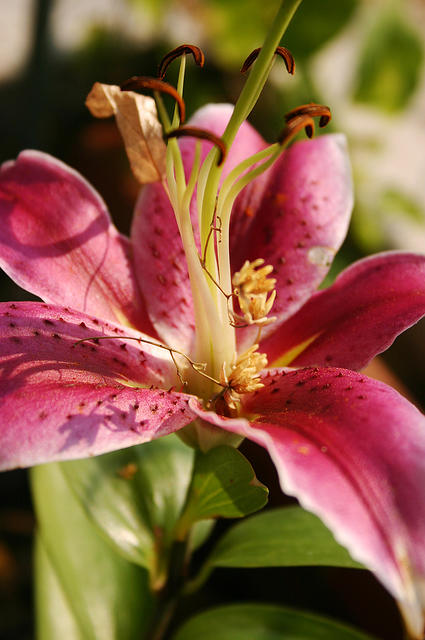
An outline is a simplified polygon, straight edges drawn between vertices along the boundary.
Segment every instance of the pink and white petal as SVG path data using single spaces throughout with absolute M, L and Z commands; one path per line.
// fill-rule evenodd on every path
M 246 398 L 243 404 L 245 415 L 258 416 L 250 423 L 244 419 L 228 419 L 198 410 L 198 414 L 215 425 L 253 440 L 268 450 L 279 474 L 282 489 L 288 494 L 296 496 L 304 507 L 318 515 L 333 532 L 338 541 L 348 548 L 353 557 L 371 569 L 397 600 L 413 637 L 422 640 L 424 631 L 425 586 L 425 418 L 415 407 L 388 386 L 351 371 L 333 368 L 310 368 L 299 370 L 275 370 L 264 378 L 264 388 Z
M 16 161 L 4 163 L 0 173 L 0 265 L 19 285 L 48 302 L 67 305 L 84 312 L 93 313 L 108 320 L 127 324 L 152 335 L 154 331 L 147 316 L 134 274 L 129 241 L 117 232 L 111 221 L 105 204 L 96 191 L 76 172 L 50 155 L 36 151 L 25 151 L 19 155 Z
M 189 353 L 194 339 L 194 320 L 191 287 L 187 270 L 187 264 L 172 207 L 162 184 L 155 183 L 144 187 L 137 202 L 131 232 L 135 263 L 141 290 L 146 302 L 150 318 L 161 338 L 169 345 Z M 224 167 L 223 176 L 249 155 L 264 147 L 264 141 L 249 124 L 245 123 L 241 128 L 228 154 Z M 206 129 L 218 135 L 223 133 L 233 109 L 233 105 L 208 105 L 195 113 L 189 122 L 194 126 Z M 192 166 L 196 140 L 186 138 L 179 142 L 186 174 L 188 176 Z M 191 217 L 196 239 L 198 241 L 198 220 L 195 197 L 191 203 Z M 202 141 L 202 159 L 206 156 L 211 147 L 210 143 Z
M 0 367 L 2 382 L 0 393 L 0 470 L 32 465 L 54 460 L 61 460 L 95 455 L 147 441 L 180 429 L 194 418 L 187 405 L 190 396 L 172 391 L 166 391 L 150 385 L 169 384 L 176 380 L 175 368 L 161 353 L 153 355 L 158 348 L 130 341 L 121 335 L 128 335 L 128 331 L 77 312 L 38 303 L 5 303 L 0 305 Z M 110 336 L 112 340 L 100 340 L 101 336 Z M 87 342 L 77 342 L 90 337 Z
M 262 343 L 261 350 L 267 353 L 270 362 L 277 366 L 290 364 L 295 366 L 330 365 L 360 370 L 377 354 L 387 349 L 398 335 L 425 315 L 425 255 L 396 252 L 386 252 L 357 262 L 344 271 L 328 289 L 318 292 L 293 316 Z
M 256 180 L 239 199 L 232 215 L 235 221 L 231 229 L 231 249 L 232 269 L 237 272 L 246 260 L 263 259 L 274 267 L 273 275 L 277 280 L 277 296 L 272 313 L 281 323 L 296 312 L 323 280 L 335 255 L 346 235 L 353 203 L 351 173 L 345 141 L 343 135 L 325 135 L 313 140 L 297 142 L 284 153 L 268 172 Z M 255 332 L 255 327 L 239 331 L 240 351 L 245 348 Z M 268 335 L 277 327 L 275 323 L 264 329 L 264 336 Z

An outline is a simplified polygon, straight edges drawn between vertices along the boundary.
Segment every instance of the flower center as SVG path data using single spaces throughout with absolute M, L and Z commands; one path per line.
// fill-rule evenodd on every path
M 267 364 L 267 357 L 257 350 L 262 328 L 275 320 L 270 314 L 276 297 L 275 280 L 271 275 L 274 267 L 265 264 L 262 258 L 246 262 L 232 278 L 230 264 L 230 219 L 235 200 L 244 188 L 273 164 L 287 144 L 302 128 L 310 138 L 314 131 L 313 117 L 320 117 L 319 126 L 324 126 L 330 119 L 329 108 L 314 104 L 302 105 L 286 115 L 285 126 L 277 142 L 243 160 L 222 179 L 223 163 L 239 128 L 254 105 L 270 70 L 274 55 L 282 57 L 289 73 L 294 73 L 294 60 L 288 50 L 269 43 L 267 53 L 258 49 L 249 55 L 242 68 L 243 73 L 250 67 L 250 74 L 225 131 L 221 137 L 199 128 L 183 124 L 185 117 L 183 94 L 187 54 L 192 55 L 199 66 L 204 65 L 204 56 L 200 49 L 191 45 L 182 45 L 165 56 L 159 67 L 159 78 L 134 77 L 122 85 L 121 90 L 153 89 L 166 143 L 166 170 L 162 183 L 173 208 L 186 257 L 193 298 L 196 336 L 193 352 L 187 355 L 188 366 L 184 373 L 188 391 L 204 399 L 206 405 L 224 403 L 223 413 L 238 414 L 240 396 L 261 388 L 260 372 Z M 250 325 L 257 325 L 258 331 L 251 347 L 241 355 L 237 353 L 236 331 Z M 184 136 L 196 138 L 192 166 L 187 177 L 177 139 Z M 168 65 L 180 56 L 180 70 L 176 89 L 163 80 Z M 171 120 L 162 101 L 161 93 L 170 94 L 177 101 Z M 199 234 L 192 224 L 189 205 L 196 198 Z M 213 146 L 201 164 L 201 140 L 211 142 Z

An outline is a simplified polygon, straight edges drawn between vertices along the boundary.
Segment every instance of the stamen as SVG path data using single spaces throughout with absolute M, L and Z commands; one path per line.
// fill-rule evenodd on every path
M 314 121 L 310 116 L 306 115 L 298 115 L 289 120 L 287 124 L 283 130 L 278 137 L 277 141 L 282 145 L 286 144 L 293 138 L 304 128 L 306 133 L 307 137 L 312 138 L 314 131 Z
M 279 46 L 275 49 L 275 54 L 280 56 L 283 60 L 285 64 L 288 73 L 293 75 L 295 71 L 295 61 L 291 53 L 287 48 Z M 241 73 L 245 73 L 252 65 L 257 58 L 262 48 L 257 48 L 251 52 L 244 62 L 241 68 Z
M 99 340 L 115 340 L 119 339 L 134 340 L 140 343 L 148 344 L 168 351 L 172 360 L 174 365 L 175 365 L 177 374 L 183 386 L 184 386 L 188 383 L 183 378 L 175 358 L 175 354 L 179 355 L 186 359 L 186 360 L 194 370 L 202 376 L 220 386 L 224 386 L 221 382 L 205 373 L 205 370 L 208 364 L 201 362 L 195 362 L 188 356 L 185 353 L 178 350 L 154 341 L 140 337 L 128 336 L 121 336 L 118 338 L 115 336 L 92 336 L 90 337 L 84 338 L 77 341 L 72 345 L 74 347 L 86 341 Z
M 226 156 L 227 150 L 226 146 L 222 139 L 211 132 L 197 127 L 187 126 L 181 126 L 166 133 L 164 137 L 167 139 L 173 137 L 194 137 L 200 139 L 207 140 L 213 143 L 219 149 L 220 155 L 217 163 L 219 167 L 224 161 Z
M 264 264 L 264 259 L 258 259 L 252 262 L 246 261 L 240 271 L 235 273 L 232 280 L 233 288 L 233 294 L 237 297 L 243 316 L 233 314 L 235 318 L 244 322 L 248 325 L 256 324 L 262 326 L 269 324 L 275 320 L 275 317 L 267 317 L 270 312 L 276 297 L 276 293 L 275 289 L 276 279 L 268 276 L 273 270 L 272 265 L 260 266 Z
M 185 104 L 182 97 L 173 86 L 156 78 L 141 76 L 133 76 L 122 84 L 120 87 L 122 91 L 131 91 L 143 89 L 148 89 L 171 95 L 176 101 L 178 105 L 181 123 L 185 121 Z
M 290 122 L 294 118 L 302 115 L 306 115 L 312 117 L 320 117 L 319 123 L 319 127 L 324 127 L 330 122 L 331 118 L 331 112 L 329 107 L 315 103 L 309 103 L 307 104 L 298 106 L 298 107 L 292 110 L 285 115 L 285 121 Z
M 198 47 L 194 45 L 187 44 L 183 44 L 176 48 L 171 51 L 164 56 L 159 65 L 158 72 L 158 77 L 162 80 L 166 73 L 167 68 L 173 61 L 179 57 L 184 54 L 192 54 L 194 59 L 195 63 L 202 68 L 205 62 L 205 57 L 203 51 Z
M 220 377 L 220 381 L 224 389 L 216 398 L 215 403 L 219 411 L 224 414 L 237 415 L 241 395 L 253 392 L 263 387 L 260 376 L 262 370 L 266 368 L 268 363 L 266 354 L 257 352 L 259 345 L 255 344 L 237 359 L 236 363 L 231 368 L 230 376 L 226 375 L 224 365 Z M 220 407 L 220 399 L 224 400 L 224 406 Z

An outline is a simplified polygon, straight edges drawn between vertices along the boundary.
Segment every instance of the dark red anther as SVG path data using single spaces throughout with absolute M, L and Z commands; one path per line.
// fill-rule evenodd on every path
M 295 61 L 290 51 L 284 47 L 278 46 L 275 51 L 275 54 L 280 56 L 283 60 L 285 64 L 287 70 L 289 74 L 293 75 L 295 71 Z M 251 66 L 258 56 L 262 48 L 257 48 L 251 52 L 244 62 L 241 69 L 241 73 L 245 73 Z
M 171 137 L 194 137 L 212 142 L 218 148 L 220 155 L 218 162 L 219 167 L 224 161 L 226 156 L 227 150 L 226 146 L 222 139 L 211 132 L 197 127 L 187 126 L 181 126 L 165 134 L 165 138 L 167 139 Z
M 173 86 L 156 78 L 140 76 L 134 76 L 123 83 L 120 87 L 122 91 L 136 91 L 142 89 L 147 89 L 168 94 L 174 98 L 178 104 L 180 119 L 181 123 L 185 121 L 185 104 L 181 96 Z
M 285 115 L 285 121 L 288 122 L 294 118 L 302 115 L 306 115 L 312 117 L 319 117 L 319 127 L 323 127 L 327 125 L 331 119 L 331 112 L 329 107 L 315 103 L 309 103 L 307 104 L 298 106 L 298 107 L 292 110 Z
M 161 80 L 164 78 L 166 71 L 168 67 L 173 61 L 179 57 L 184 54 L 192 54 L 194 59 L 195 63 L 202 68 L 205 62 L 205 57 L 203 51 L 198 47 L 194 45 L 186 44 L 182 44 L 165 55 L 161 61 L 159 65 L 158 72 L 158 76 Z
M 304 128 L 306 133 L 307 137 L 311 138 L 314 133 L 314 122 L 311 116 L 304 114 L 300 114 L 292 117 L 287 123 L 285 127 L 279 136 L 277 140 L 282 145 L 286 144 L 294 137 Z

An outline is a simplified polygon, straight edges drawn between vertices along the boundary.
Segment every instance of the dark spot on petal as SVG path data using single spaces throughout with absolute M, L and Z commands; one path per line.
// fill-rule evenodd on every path
M 48 319 L 43 319 L 43 323 L 47 325 L 54 326 L 54 322 Z
M 125 350 L 127 349 L 127 345 L 125 343 L 121 343 L 123 344 L 120 344 L 120 348 L 121 350 Z
M 271 394 L 279 393 L 279 389 L 277 388 L 275 388 L 271 390 Z
M 55 333 L 51 335 L 53 336 L 52 337 L 55 339 L 61 339 L 60 335 L 56 333 Z
M 38 330 L 34 330 L 33 333 L 34 336 L 39 336 L 40 334 L 40 332 Z
M 87 329 L 87 326 L 83 321 L 79 323 L 79 326 L 82 328 Z
M 140 403 L 136 403 L 133 405 L 133 409 L 136 410 L 138 410 L 140 405 L 138 404 Z
M 16 328 L 16 324 L 14 322 L 10 322 L 9 325 L 10 328 Z
M 39 417 L 40 420 L 43 420 L 48 417 L 48 413 L 44 410 L 40 412 L 38 417 Z

